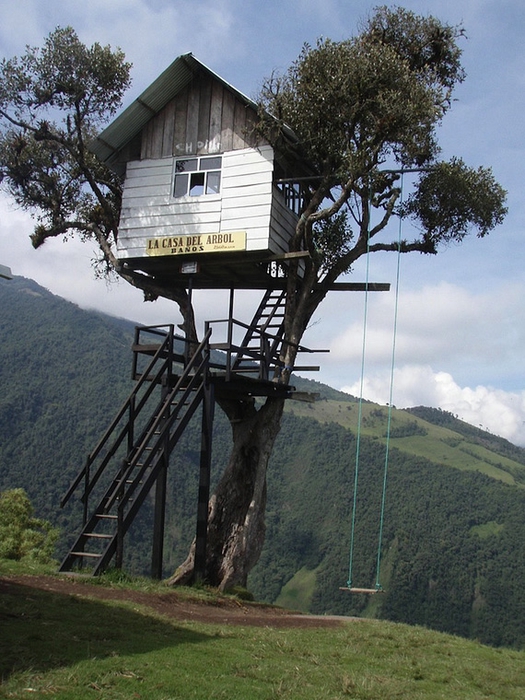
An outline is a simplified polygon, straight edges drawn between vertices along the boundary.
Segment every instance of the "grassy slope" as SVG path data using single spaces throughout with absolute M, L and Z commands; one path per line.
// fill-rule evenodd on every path
M 293 699 L 350 698 L 365 700 L 381 698 L 439 699 L 517 699 L 525 696 L 525 652 L 489 648 L 478 643 L 417 627 L 374 621 L 350 621 L 335 629 L 280 629 L 182 623 L 157 616 L 140 607 L 29 589 L 26 596 L 3 595 L 0 600 L 1 635 L 0 640 L 1 698 L 52 698 L 67 700 L 101 697 L 109 699 L 147 698 L 151 700 L 166 700 L 170 698 Z
M 479 444 L 474 440 L 446 427 L 434 425 L 405 411 L 393 409 L 391 420 L 391 436 L 405 427 L 408 433 L 413 425 L 419 426 L 421 432 L 403 437 L 391 437 L 390 445 L 407 454 L 423 457 L 430 461 L 463 470 L 475 470 L 506 483 L 523 487 L 525 480 L 525 466 L 518 462 Z M 288 410 L 299 416 L 307 416 L 323 423 L 334 422 L 349 430 L 356 431 L 358 422 L 358 404 L 344 401 L 321 400 L 312 404 L 296 402 L 289 402 Z M 386 442 L 388 407 L 378 408 L 377 404 L 362 403 L 362 435 Z

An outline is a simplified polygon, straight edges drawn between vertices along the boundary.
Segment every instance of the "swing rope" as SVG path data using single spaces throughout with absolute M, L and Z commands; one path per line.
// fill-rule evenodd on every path
M 369 282 L 370 254 L 369 250 L 370 242 L 369 230 L 368 229 L 367 240 L 365 283 L 364 313 L 362 346 L 360 388 L 358 404 L 358 414 L 356 444 L 356 449 L 352 515 L 348 579 L 347 584 L 348 588 L 352 588 L 353 562 L 354 556 L 355 526 L 359 471 L 362 416 L 363 393 L 365 372 L 365 363 L 367 332 L 368 302 L 369 298 Z
M 387 481 L 389 461 L 391 428 L 393 404 L 393 395 L 397 332 L 400 280 L 401 246 L 402 228 L 402 218 L 399 216 L 398 228 L 395 297 L 394 310 L 393 337 L 390 372 L 389 395 L 385 457 L 380 517 L 380 522 L 376 568 L 376 576 L 375 589 L 382 590 L 380 579 L 380 571 L 385 508 Z M 403 172 L 401 175 L 401 193 L 400 202 L 402 205 L 403 199 Z
M 393 333 L 392 352 L 391 357 L 386 437 L 385 456 L 380 512 L 380 518 L 376 567 L 376 577 L 374 589 L 363 589 L 353 588 L 352 582 L 355 535 L 355 528 L 361 437 L 363 396 L 368 312 L 368 286 L 369 278 L 370 238 L 369 233 L 367 240 L 364 315 L 360 388 L 360 392 L 358 404 L 358 419 L 356 445 L 356 452 L 352 514 L 349 569 L 347 587 L 350 591 L 368 593 L 379 592 L 383 590 L 380 580 L 382 545 L 389 460 L 391 427 L 393 404 L 393 393 L 397 329 L 399 298 L 402 224 L 402 220 L 400 216 L 398 227 L 396 274 Z M 403 200 L 403 173 L 401 173 L 401 204 Z

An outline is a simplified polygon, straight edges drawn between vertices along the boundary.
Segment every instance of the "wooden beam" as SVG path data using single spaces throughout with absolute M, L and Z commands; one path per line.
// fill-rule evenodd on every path
M 372 291 L 376 292 L 385 291 L 390 291 L 390 283 L 356 282 L 334 282 L 330 288 L 330 291 Z

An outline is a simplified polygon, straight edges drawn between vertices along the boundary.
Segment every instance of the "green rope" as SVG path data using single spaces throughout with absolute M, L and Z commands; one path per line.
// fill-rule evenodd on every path
M 358 405 L 358 415 L 356 445 L 354 484 L 351 526 L 350 552 L 349 559 L 349 567 L 347 584 L 348 588 L 352 587 L 353 564 L 354 552 L 356 511 L 357 501 L 358 483 L 360 451 L 362 415 L 363 394 L 365 370 L 365 362 L 367 331 L 369 272 L 370 265 L 369 260 L 370 256 L 369 251 L 370 240 L 368 235 L 367 242 L 365 288 L 364 314 L 362 346 L 361 367 L 360 390 Z
M 400 217 L 398 231 L 397 258 L 395 298 L 392 352 L 391 358 L 390 379 L 385 458 L 380 513 L 380 520 L 376 566 L 376 574 L 375 589 L 379 591 L 383 590 L 380 581 L 380 571 L 387 483 L 393 401 L 393 393 L 397 326 L 399 295 L 402 222 Z M 368 236 L 367 245 L 366 283 L 365 288 L 364 319 L 360 387 L 360 392 L 358 404 L 358 418 L 356 444 L 356 451 L 351 529 L 349 568 L 347 587 L 352 588 L 353 565 L 355 536 L 355 529 L 358 483 L 360 452 L 364 379 L 368 308 L 369 258 L 369 247 L 370 241 Z M 401 179 L 401 202 L 403 197 L 403 173 Z
M 393 337 L 390 374 L 390 381 L 386 441 L 385 460 L 384 467 L 382 496 L 381 500 L 380 521 L 376 569 L 376 579 L 375 586 L 376 590 L 382 590 L 380 579 L 380 571 L 384 522 L 388 468 L 389 464 L 390 442 L 391 427 L 393 404 L 393 397 L 394 377 L 396 346 L 400 280 L 401 243 L 402 227 L 402 220 L 400 216 L 398 228 L 398 242 L 396 274 L 395 300 L 394 309 Z M 401 176 L 401 204 L 403 199 L 403 173 Z

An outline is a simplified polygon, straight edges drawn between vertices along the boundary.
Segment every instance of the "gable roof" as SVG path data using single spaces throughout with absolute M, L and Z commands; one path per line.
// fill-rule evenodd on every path
M 106 127 L 90 145 L 90 150 L 101 160 L 110 165 L 112 161 L 122 149 L 128 143 L 144 128 L 149 121 L 165 107 L 167 103 L 179 94 L 191 81 L 198 74 L 206 73 L 233 93 L 237 99 L 254 110 L 258 110 L 258 105 L 252 100 L 231 85 L 201 62 L 191 52 L 180 56 L 137 98 Z M 285 129 L 286 134 L 292 141 L 296 140 L 291 129 Z

